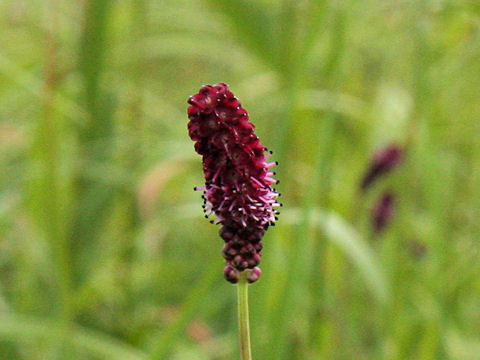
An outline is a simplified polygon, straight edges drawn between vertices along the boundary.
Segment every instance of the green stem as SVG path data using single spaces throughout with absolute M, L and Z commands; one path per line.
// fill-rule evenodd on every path
M 241 360 L 252 360 L 250 342 L 249 314 L 248 309 L 248 284 L 246 278 L 246 273 L 242 271 L 238 286 L 237 291 L 238 307 L 238 312 L 239 332 L 240 344 Z

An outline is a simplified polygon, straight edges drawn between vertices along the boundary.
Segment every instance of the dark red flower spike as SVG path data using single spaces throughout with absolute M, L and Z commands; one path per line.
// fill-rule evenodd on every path
M 372 217 L 374 228 L 377 233 L 383 230 L 391 221 L 393 217 L 394 213 L 394 198 L 393 194 L 389 192 L 385 192 L 380 198 L 375 205 L 373 211 L 373 217 Z
M 388 145 L 388 146 L 376 152 L 373 157 L 372 161 L 362 181 L 361 188 L 364 191 L 368 189 L 378 178 L 389 172 L 399 165 L 403 159 L 404 151 L 399 147 L 395 145 Z
M 220 83 L 215 85 L 203 85 L 198 94 L 191 96 L 188 101 L 189 135 L 195 143 L 195 151 L 203 156 L 203 169 L 205 177 L 205 185 L 195 189 L 204 191 L 204 210 L 207 218 L 214 213 L 217 219 L 210 222 L 222 225 L 219 232 L 225 243 L 223 255 L 227 262 L 224 271 L 225 278 L 232 283 L 238 282 L 240 272 L 248 270 L 247 280 L 254 283 L 259 277 L 261 272 L 258 266 L 262 253 L 262 237 L 269 226 L 275 224 L 278 207 L 282 205 L 276 201 L 279 195 L 271 186 L 279 182 L 273 178 L 275 172 L 269 171 L 277 162 L 267 162 L 272 152 L 265 154 L 266 150 L 254 132 L 255 126 L 251 123 L 247 112 L 229 89 L 228 84 Z

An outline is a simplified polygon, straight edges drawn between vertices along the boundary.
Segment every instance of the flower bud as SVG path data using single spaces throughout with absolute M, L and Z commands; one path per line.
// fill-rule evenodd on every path
M 249 271 L 249 272 L 247 276 L 247 281 L 250 283 L 252 283 L 258 280 L 261 274 L 261 269 L 257 267 L 256 267 Z
M 226 265 L 224 269 L 224 276 L 226 280 L 234 284 L 238 282 L 239 280 L 239 274 L 237 270 L 231 266 L 230 265 Z

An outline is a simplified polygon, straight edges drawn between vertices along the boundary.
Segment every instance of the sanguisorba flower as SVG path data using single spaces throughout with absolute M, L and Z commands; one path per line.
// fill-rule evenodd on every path
M 269 226 L 275 224 L 277 212 L 276 208 L 282 205 L 277 200 L 279 195 L 271 186 L 279 182 L 272 178 L 276 174 L 270 170 L 277 162 L 266 162 L 271 154 L 260 142 L 254 131 L 254 126 L 249 120 L 248 113 L 229 89 L 228 84 L 221 83 L 214 85 L 203 85 L 197 94 L 188 99 L 189 135 L 195 143 L 195 151 L 203 156 L 203 169 L 205 177 L 205 185 L 194 189 L 203 191 L 205 217 L 215 214 L 216 218 L 212 223 L 221 224 L 220 235 L 225 242 L 223 253 L 226 263 L 224 271 L 225 278 L 232 283 L 238 282 L 241 271 L 247 271 L 247 280 L 254 283 L 262 273 L 258 267 L 262 253 L 262 237 Z
M 362 181 L 361 189 L 365 191 L 369 187 L 380 177 L 385 174 L 389 172 L 399 165 L 403 159 L 403 151 L 398 145 L 391 144 L 384 148 L 377 151 L 374 155 L 371 163 Z

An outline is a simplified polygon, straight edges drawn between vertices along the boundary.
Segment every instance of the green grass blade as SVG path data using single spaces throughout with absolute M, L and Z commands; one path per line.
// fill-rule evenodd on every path
M 147 358 L 145 354 L 131 346 L 124 343 L 98 331 L 89 329 L 77 325 L 71 326 L 71 336 L 64 338 L 68 345 L 84 351 L 103 359 L 128 360 L 141 360 Z M 54 340 L 61 336 L 64 329 L 63 324 L 47 319 L 28 316 L 0 313 L 0 338 L 4 340 L 23 341 L 26 339 L 37 340 Z
M 17 85 L 29 91 L 32 95 L 40 100 L 43 96 L 43 80 L 30 71 L 23 68 L 4 54 L 0 53 L 0 73 L 11 79 Z M 57 103 L 62 105 L 57 107 L 57 110 L 72 120 L 78 125 L 82 125 L 82 120 L 87 114 L 84 108 L 83 108 L 77 103 L 68 97 L 61 93 L 57 93 L 56 98 Z
M 237 38 L 236 40 L 254 53 L 266 64 L 270 66 L 275 64 L 274 50 L 276 41 L 272 27 L 272 21 L 266 10 L 257 3 L 250 1 L 230 1 L 228 2 L 220 0 L 204 0 L 214 10 L 220 13 L 224 16 Z
M 223 281 L 223 279 L 219 277 L 218 269 L 219 267 L 217 262 L 212 262 L 210 266 L 205 271 L 203 275 L 196 285 L 188 294 L 182 306 L 180 316 L 165 329 L 162 330 L 158 333 L 157 338 L 153 344 L 149 359 L 153 360 L 165 358 L 168 353 L 172 350 L 172 346 L 174 343 L 174 339 L 181 334 L 189 320 L 193 318 L 197 314 L 198 310 L 199 304 L 204 301 L 204 297 L 208 292 L 216 281 Z
M 313 221 L 324 234 L 343 251 L 348 258 L 354 263 L 359 271 L 362 275 L 366 284 L 370 289 L 375 298 L 382 304 L 388 304 L 390 294 L 388 281 L 381 266 L 377 260 L 373 251 L 357 231 L 340 216 L 333 212 L 326 212 L 318 210 L 313 215 Z
M 386 305 L 390 300 L 390 286 L 382 267 L 377 260 L 373 251 L 359 233 L 347 222 L 339 215 L 333 211 L 329 212 L 324 211 L 317 208 L 312 211 L 312 215 L 311 223 L 315 226 L 350 259 L 362 276 L 366 285 L 380 304 Z M 284 211 L 285 218 L 293 222 L 298 221 L 300 214 L 296 211 Z

